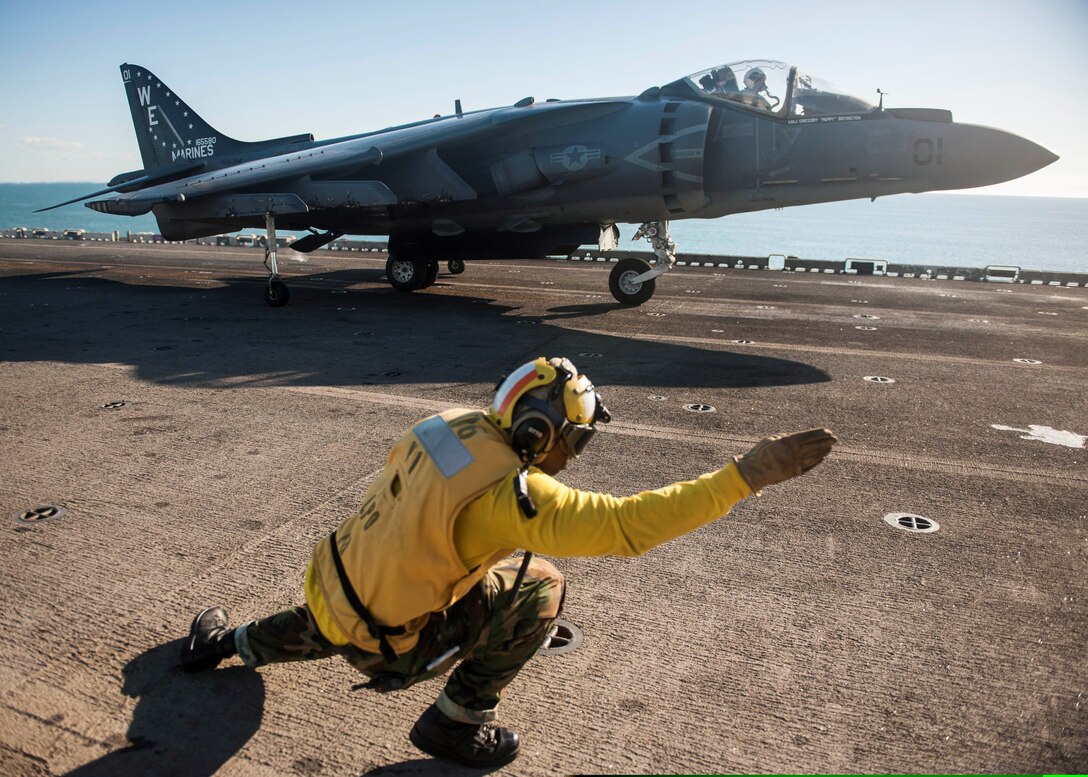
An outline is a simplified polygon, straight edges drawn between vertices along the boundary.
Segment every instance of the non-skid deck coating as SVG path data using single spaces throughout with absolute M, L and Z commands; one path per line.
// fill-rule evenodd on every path
M 620 309 L 607 293 L 607 265 L 571 262 L 484 262 L 413 295 L 390 289 L 377 256 L 280 253 L 293 301 L 281 310 L 264 305 L 259 252 L 211 247 L 8 241 L 0 242 L 0 587 L 0 772 L 7 774 L 468 774 L 413 749 L 406 731 L 442 686 L 434 681 L 388 697 L 350 689 L 361 678 L 339 659 L 249 670 L 232 660 L 217 672 L 187 676 L 176 668 L 180 639 L 201 607 L 223 603 L 236 624 L 302 601 L 302 575 L 311 547 L 355 507 L 394 439 L 412 422 L 451 405 L 484 406 L 503 372 L 536 355 L 567 355 L 598 384 L 615 419 L 563 479 L 578 487 L 628 494 L 710 471 L 766 434 L 826 424 L 842 441 L 822 468 L 738 505 L 730 516 L 637 558 L 555 559 L 570 584 L 565 617 L 585 630 L 585 642 L 575 653 L 535 659 L 513 684 L 499 714 L 523 736 L 523 755 L 502 772 L 530 776 L 580 772 L 1084 772 L 1088 762 L 1088 448 L 1074 447 L 1088 432 L 1088 293 L 1086 289 L 681 268 L 659 280 L 657 295 L 642 308 Z M 941 525 L 936 533 L 910 534 L 883 521 L 894 511 L 926 516 Z M 62 517 L 26 524 L 15 515 L 50 503 L 68 509 Z

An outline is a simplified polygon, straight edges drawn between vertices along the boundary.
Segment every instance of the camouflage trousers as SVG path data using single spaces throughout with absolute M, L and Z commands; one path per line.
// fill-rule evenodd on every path
M 469 593 L 444 612 L 433 614 L 420 634 L 417 645 L 389 664 L 380 653 L 366 652 L 352 645 L 335 646 L 320 633 L 307 606 L 295 607 L 238 628 L 234 634 L 239 655 L 247 665 L 255 667 L 271 663 L 324 658 L 339 655 L 372 680 L 366 685 L 380 691 L 398 690 L 444 674 L 458 662 L 436 704 L 447 716 L 465 723 L 482 723 L 495 719 L 495 709 L 509 683 L 542 644 L 563 603 L 564 585 L 561 573 L 547 561 L 534 557 L 511 604 L 511 593 L 522 559 L 512 559 L 495 566 Z

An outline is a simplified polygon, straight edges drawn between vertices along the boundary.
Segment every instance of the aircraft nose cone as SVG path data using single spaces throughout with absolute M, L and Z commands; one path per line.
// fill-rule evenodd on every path
M 988 185 L 1015 179 L 1032 173 L 1056 161 L 1059 157 L 1044 147 L 1014 134 L 986 127 L 966 124 L 954 124 L 950 129 L 946 159 L 948 166 L 946 172 L 949 188 L 963 188 Z
M 1024 138 L 1014 135 L 1009 135 L 1010 140 L 1006 141 L 1008 148 L 1007 152 L 1013 157 L 1023 170 L 1019 175 L 1026 175 L 1049 165 L 1058 160 L 1059 156 L 1042 146 Z
M 1034 169 L 1037 170 L 1047 166 L 1060 159 L 1060 156 L 1037 144 L 1032 144 L 1038 153 L 1038 162 Z

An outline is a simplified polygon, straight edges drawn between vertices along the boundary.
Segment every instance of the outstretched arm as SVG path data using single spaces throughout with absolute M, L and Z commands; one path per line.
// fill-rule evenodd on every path
M 806 472 L 826 456 L 834 439 L 833 435 L 804 432 L 797 435 L 776 436 L 760 442 L 751 451 L 717 471 L 692 480 L 621 498 L 601 493 L 581 491 L 564 485 L 542 472 L 533 469 L 528 479 L 529 490 L 538 510 L 537 518 L 527 519 L 518 510 L 510 477 L 505 479 L 466 507 L 454 527 L 454 539 L 459 555 L 470 569 L 501 548 L 518 548 L 555 556 L 639 555 L 660 544 L 698 528 L 728 513 L 734 504 L 759 489 Z

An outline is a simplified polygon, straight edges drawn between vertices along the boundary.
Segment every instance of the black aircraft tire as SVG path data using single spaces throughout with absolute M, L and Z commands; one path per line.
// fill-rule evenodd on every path
M 447 261 L 447 268 L 450 274 L 462 274 L 465 270 L 465 265 L 464 261 L 457 259 L 452 259 Z
M 427 288 L 433 285 L 437 279 L 439 271 L 439 265 L 437 261 L 432 261 L 427 264 L 423 282 L 419 288 Z
M 399 291 L 411 291 L 421 288 L 426 279 L 427 266 L 423 263 L 410 260 L 399 259 L 391 255 L 387 261 L 385 272 L 387 278 L 392 286 Z
M 288 287 L 282 281 L 274 280 L 269 282 L 265 290 L 265 299 L 267 304 L 272 307 L 282 307 L 288 303 L 290 295 Z
M 609 288 L 614 298 L 623 305 L 637 306 L 647 301 L 653 296 L 657 279 L 652 279 L 638 283 L 632 284 L 629 279 L 650 270 L 650 265 L 641 259 L 629 258 L 621 261 L 613 268 L 609 280 Z

